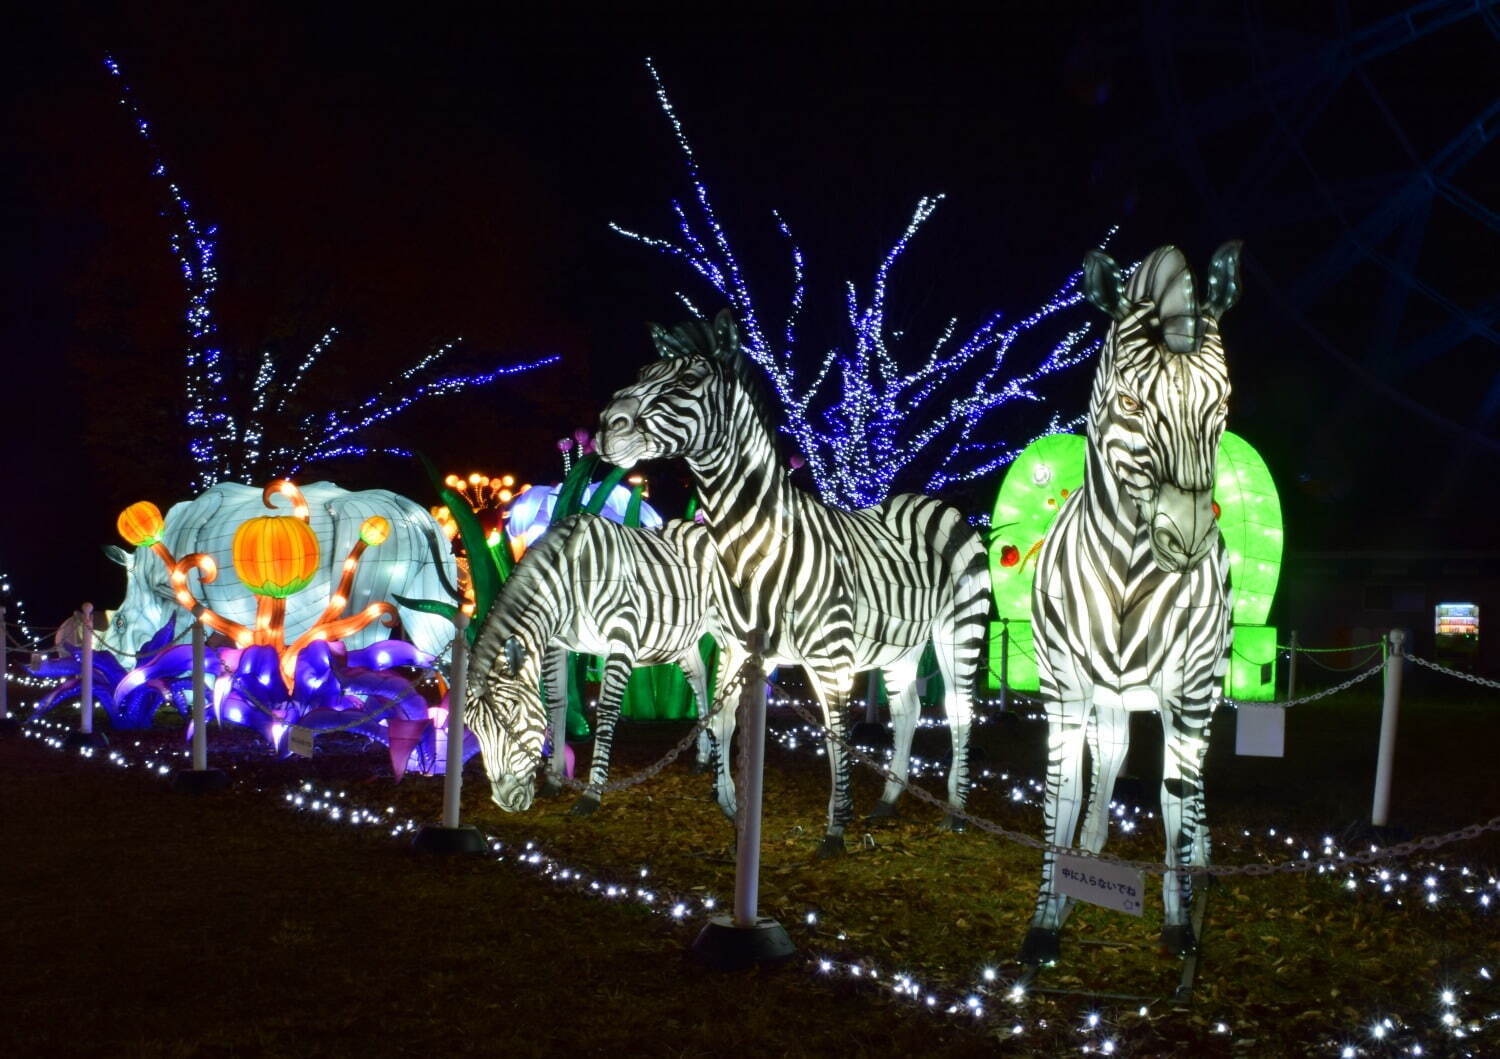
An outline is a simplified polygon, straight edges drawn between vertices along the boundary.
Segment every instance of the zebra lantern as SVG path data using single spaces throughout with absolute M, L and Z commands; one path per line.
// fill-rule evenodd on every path
M 642 369 L 633 384 L 617 392 L 600 416 L 599 449 L 606 459 L 623 467 L 647 459 L 684 459 L 690 469 L 718 562 L 739 595 L 739 606 L 728 608 L 722 672 L 737 672 L 750 630 L 763 631 L 769 660 L 801 665 L 823 710 L 832 783 L 827 830 L 818 851 L 823 856 L 841 854 L 852 808 L 844 716 L 855 672 L 880 668 L 891 692 L 897 754 L 877 815 L 890 815 L 904 783 L 918 703 L 914 687 L 918 662 L 930 639 L 944 682 L 953 750 L 948 789 L 951 809 L 963 810 L 969 782 L 967 752 L 974 686 L 980 666 L 989 600 L 984 549 L 957 509 L 925 495 L 898 494 L 869 509 L 839 511 L 793 485 L 775 451 L 775 423 L 728 311 L 711 323 L 693 320 L 670 330 L 652 328 L 660 358 Z M 950 812 L 947 826 L 962 830 L 962 817 Z
M 1171 245 L 1153 251 L 1126 282 L 1115 262 L 1096 250 L 1085 261 L 1085 290 L 1089 302 L 1113 318 L 1090 393 L 1084 484 L 1063 509 L 1041 548 L 1032 593 L 1032 615 L 1042 697 L 1046 701 L 1049 733 L 1045 825 L 1053 847 L 1072 847 L 1085 800 L 1084 746 L 1093 765 L 1079 846 L 1097 854 L 1107 840 L 1109 799 L 1128 747 L 1129 711 L 1158 711 L 1165 741 L 1161 798 L 1168 866 L 1207 866 L 1209 853 L 1201 776 L 1211 716 L 1227 668 L 1231 604 L 1226 553 L 1211 507 L 1218 447 L 1225 425 L 1230 389 L 1218 322 L 1239 296 L 1239 242 L 1230 242 L 1214 253 L 1201 306 L 1185 256 Z M 1041 888 L 1019 959 L 1029 966 L 1057 962 L 1061 926 L 1072 903 L 1057 890 L 1055 855 L 1044 852 Z M 1189 917 L 1191 876 L 1168 869 L 1164 879 L 1164 949 L 1182 956 L 1197 950 Z

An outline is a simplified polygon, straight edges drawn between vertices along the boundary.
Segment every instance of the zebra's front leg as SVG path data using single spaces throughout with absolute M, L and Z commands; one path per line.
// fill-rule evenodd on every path
M 586 816 L 593 814 L 600 806 L 604 789 L 608 785 L 613 736 L 619 718 L 624 690 L 633 664 L 634 654 L 611 653 L 606 660 L 600 688 L 596 731 L 590 768 L 589 781 L 584 793 L 569 810 L 571 816 Z
M 1044 817 L 1046 839 L 1053 847 L 1072 847 L 1077 829 L 1085 790 L 1083 771 L 1087 702 L 1075 701 L 1049 705 L 1048 765 Z M 1033 918 L 1019 955 L 1019 962 L 1029 965 L 1055 964 L 1060 957 L 1060 931 L 1066 907 L 1063 895 L 1055 888 L 1056 856 L 1051 850 L 1044 850 L 1042 860 L 1042 877 Z
M 551 727 L 550 737 L 552 750 L 540 792 L 542 796 L 555 797 L 563 793 L 566 770 L 566 725 L 568 706 L 568 651 L 561 646 L 551 646 L 545 651 L 543 669 L 543 684 L 549 708 Z
M 887 780 L 880 801 L 867 817 L 870 822 L 897 816 L 896 803 L 906 786 L 909 776 L 910 753 L 916 727 L 920 714 L 920 701 L 915 682 L 915 669 L 889 667 L 884 672 L 890 703 L 890 713 L 893 738 L 893 756 L 889 770 L 893 776 Z
M 736 710 L 739 696 L 743 690 L 738 677 L 748 655 L 737 641 L 723 642 L 720 661 L 720 675 L 712 715 L 706 730 L 710 733 L 712 752 L 712 793 L 722 812 L 733 824 L 737 811 L 736 793 L 732 776 L 731 747 L 737 721 Z
M 701 720 L 707 716 L 711 706 L 708 696 L 708 672 L 696 644 L 677 661 L 694 695 L 697 715 Z M 693 771 L 699 773 L 709 772 L 713 765 L 712 737 L 707 724 L 699 730 L 696 746 L 696 755 Z
M 1183 865 L 1206 867 L 1208 863 L 1208 839 L 1201 774 L 1207 749 L 1211 702 L 1206 694 L 1201 699 L 1163 708 L 1164 748 L 1162 793 L 1162 818 L 1166 836 L 1166 863 L 1171 869 Z M 1193 889 L 1193 876 L 1169 869 L 1164 875 L 1164 925 L 1161 938 L 1162 948 L 1171 955 L 1184 956 L 1197 952 L 1198 943 L 1189 918 Z
M 842 855 L 846 851 L 844 833 L 853 816 L 850 767 L 851 759 L 845 748 L 847 739 L 846 709 L 852 685 L 853 669 L 851 659 L 836 663 L 805 667 L 823 710 L 824 726 L 828 733 L 826 746 L 830 769 L 831 781 L 827 831 L 814 856 L 819 859 Z

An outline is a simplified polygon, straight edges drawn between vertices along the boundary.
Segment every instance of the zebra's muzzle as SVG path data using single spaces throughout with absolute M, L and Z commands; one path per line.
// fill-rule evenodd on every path
M 1206 558 L 1213 546 L 1216 525 L 1212 509 L 1212 489 L 1186 491 L 1168 482 L 1159 486 L 1150 522 L 1150 543 L 1153 557 L 1158 567 L 1167 572 L 1179 572 L 1191 569 Z
M 513 774 L 507 773 L 491 779 L 492 799 L 505 812 L 523 812 L 529 810 L 533 802 L 534 794 L 532 784 L 521 779 Z

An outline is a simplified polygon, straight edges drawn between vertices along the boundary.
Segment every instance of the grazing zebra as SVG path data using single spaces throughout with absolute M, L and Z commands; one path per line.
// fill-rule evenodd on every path
M 947 791 L 951 806 L 963 807 L 969 786 L 967 753 L 974 683 L 979 669 L 989 603 L 985 552 L 959 511 L 931 497 L 901 494 L 863 511 L 838 511 L 792 485 L 776 454 L 770 415 L 727 310 L 711 325 L 693 320 L 672 330 L 651 329 L 660 358 L 643 368 L 634 384 L 617 392 L 602 414 L 599 444 L 606 460 L 626 466 L 645 459 L 685 458 L 723 568 L 740 594 L 724 646 L 723 672 L 735 672 L 743 656 L 743 639 L 753 628 L 763 631 L 769 659 L 802 666 L 823 708 L 832 781 L 827 832 L 818 852 L 825 857 L 844 851 L 843 833 L 852 816 L 848 757 L 841 743 L 852 679 L 857 670 L 882 668 L 892 695 L 901 778 L 916 718 L 915 668 L 929 638 L 934 643 L 944 686 L 954 754 Z M 879 814 L 887 815 L 904 784 L 889 782 Z M 959 819 L 949 814 L 948 825 L 958 830 Z
M 528 550 L 499 595 L 477 639 L 470 664 L 468 724 L 479 740 L 495 803 L 509 812 L 529 809 L 547 717 L 539 691 L 539 670 L 545 669 L 548 698 L 555 700 L 565 692 L 559 679 L 567 649 L 606 656 L 589 784 L 571 812 L 584 816 L 598 807 L 608 775 L 611 744 L 626 683 L 632 667 L 673 662 L 681 666 L 698 698 L 701 713 L 707 713 L 707 675 L 697 644 L 712 627 L 709 604 L 716 564 L 706 529 L 686 522 L 670 522 L 659 531 L 624 527 L 601 517 L 583 514 L 560 520 Z
M 1096 250 L 1085 261 L 1087 300 L 1114 319 L 1102 349 L 1090 399 L 1084 484 L 1063 509 L 1042 546 L 1033 587 L 1033 629 L 1050 732 L 1045 819 L 1049 843 L 1072 847 L 1084 797 L 1083 752 L 1087 742 L 1092 765 L 1080 846 L 1098 853 L 1108 837 L 1108 803 L 1128 745 L 1130 711 L 1158 711 L 1166 740 L 1161 798 L 1168 866 L 1208 864 L 1208 835 L 1201 779 L 1210 721 L 1227 667 L 1231 602 L 1225 549 L 1215 521 L 1212 494 L 1219 441 L 1224 430 L 1230 389 L 1218 322 L 1239 296 L 1239 242 L 1228 243 L 1214 254 L 1201 310 L 1185 256 L 1173 246 L 1158 248 L 1125 282 L 1114 261 Z M 1046 853 L 1035 914 L 1019 958 L 1028 965 L 1056 962 L 1061 927 L 1071 904 L 1054 887 L 1055 857 Z M 1189 915 L 1191 878 L 1170 870 L 1165 874 L 1163 946 L 1176 955 L 1196 951 Z

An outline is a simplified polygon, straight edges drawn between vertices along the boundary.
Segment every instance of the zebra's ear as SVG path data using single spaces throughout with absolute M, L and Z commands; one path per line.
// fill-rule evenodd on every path
M 516 677 L 520 675 L 522 664 L 526 654 L 525 647 L 515 635 L 510 635 L 504 642 L 502 650 L 509 677 Z
M 729 359 L 739 356 L 740 344 L 736 325 L 729 309 L 725 308 L 716 315 L 713 325 L 714 343 L 715 352 L 722 359 Z
M 1207 293 L 1204 313 L 1218 320 L 1238 301 L 1241 292 L 1240 257 L 1243 243 L 1237 239 L 1223 244 L 1214 254 L 1207 274 Z
M 1084 289 L 1087 300 L 1098 309 L 1117 321 L 1125 315 L 1127 307 L 1124 293 L 1125 285 L 1123 274 L 1115 261 L 1102 251 L 1092 250 L 1085 256 L 1084 269 Z
M 651 339 L 659 357 L 670 358 L 678 355 L 678 349 L 669 332 L 657 324 L 648 322 L 647 326 Z

